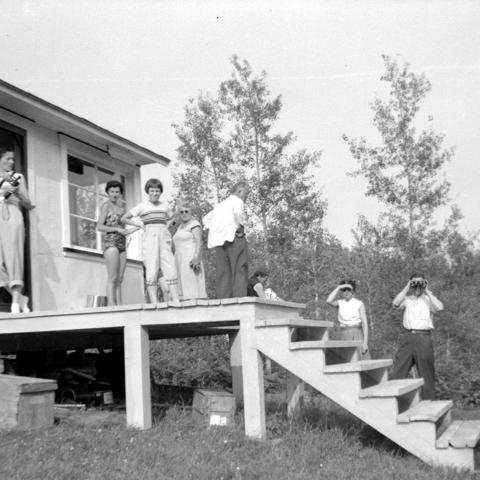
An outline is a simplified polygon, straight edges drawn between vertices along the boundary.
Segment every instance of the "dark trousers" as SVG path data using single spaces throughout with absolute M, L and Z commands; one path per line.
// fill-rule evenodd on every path
M 223 246 L 215 247 L 216 253 L 216 294 L 219 299 L 223 298 L 242 297 L 247 296 L 248 270 L 248 249 L 245 236 L 235 237 L 234 242 L 225 242 Z
M 400 338 L 399 347 L 395 357 L 393 368 L 392 379 L 396 379 L 407 378 L 409 372 L 412 366 L 416 365 L 420 377 L 424 379 L 424 385 L 422 388 L 422 398 L 428 400 L 435 400 L 435 382 L 434 359 L 433 344 L 431 334 L 417 333 L 412 333 L 406 332 Z

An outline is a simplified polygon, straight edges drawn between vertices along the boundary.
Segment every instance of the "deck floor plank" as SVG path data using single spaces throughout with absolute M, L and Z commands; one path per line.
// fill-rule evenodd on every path
M 424 380 L 420 378 L 418 379 L 408 379 L 390 380 L 368 388 L 360 390 L 359 394 L 360 398 L 387 397 L 396 397 L 412 391 L 419 388 L 424 384 Z

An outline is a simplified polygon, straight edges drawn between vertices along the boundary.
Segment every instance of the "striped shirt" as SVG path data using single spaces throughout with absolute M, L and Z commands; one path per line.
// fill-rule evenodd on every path
M 167 220 L 171 219 L 171 213 L 167 203 L 160 201 L 155 204 L 149 201 L 145 201 L 132 208 L 129 213 L 134 217 L 139 217 L 144 225 L 161 224 L 166 224 Z

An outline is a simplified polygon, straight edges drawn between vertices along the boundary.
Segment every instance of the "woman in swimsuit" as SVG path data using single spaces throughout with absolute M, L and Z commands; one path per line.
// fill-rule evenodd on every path
M 126 265 L 126 235 L 134 232 L 138 228 L 126 230 L 120 220 L 125 211 L 120 204 L 120 199 L 123 192 L 123 185 L 118 181 L 114 180 L 108 182 L 105 189 L 109 199 L 101 206 L 99 217 L 97 223 L 97 230 L 104 233 L 104 254 L 107 270 L 107 293 L 108 305 L 122 305 L 121 287 Z

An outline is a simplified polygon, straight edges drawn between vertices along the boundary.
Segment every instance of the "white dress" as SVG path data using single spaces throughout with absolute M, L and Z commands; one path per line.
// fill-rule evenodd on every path
M 179 226 L 173 238 L 175 249 L 175 257 L 179 282 L 179 295 L 182 300 L 201 298 L 207 298 L 205 283 L 205 273 L 203 263 L 201 261 L 201 270 L 197 273 L 189 266 L 195 252 L 195 241 L 192 229 L 202 227 L 196 219 L 192 219 L 186 223 Z

